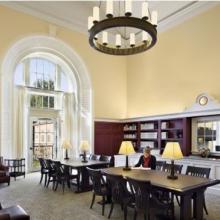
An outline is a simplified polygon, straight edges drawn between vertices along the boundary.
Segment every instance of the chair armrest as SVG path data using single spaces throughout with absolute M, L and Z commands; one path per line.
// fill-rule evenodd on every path
M 10 215 L 5 213 L 1 213 L 0 216 L 0 220 L 10 220 Z
M 0 170 L 2 170 L 8 172 L 9 171 L 9 167 L 7 166 L 3 166 L 5 165 L 0 164 Z

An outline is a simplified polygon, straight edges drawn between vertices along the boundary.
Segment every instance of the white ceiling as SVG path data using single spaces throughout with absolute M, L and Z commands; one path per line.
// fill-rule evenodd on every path
M 40 2 L 22 1 L 20 2 L 0 2 L 4 5 L 23 12 L 27 13 L 45 20 L 57 25 L 63 26 L 80 32 L 87 33 L 87 19 L 89 15 L 92 15 L 92 9 L 94 5 L 99 6 L 101 1 L 46 1 Z M 150 1 L 149 4 L 150 10 L 157 10 L 159 15 L 159 19 L 158 30 L 163 31 L 168 29 L 183 22 L 188 19 L 218 4 L 218 2 L 190 1 Z M 141 14 L 140 4 L 144 1 L 133 1 L 133 6 L 134 14 Z M 105 8 L 105 3 L 103 0 L 101 3 L 101 9 L 103 15 Z M 115 9 L 118 10 L 119 8 L 119 1 L 115 1 L 114 4 Z M 125 1 L 121 1 L 120 6 L 122 8 Z

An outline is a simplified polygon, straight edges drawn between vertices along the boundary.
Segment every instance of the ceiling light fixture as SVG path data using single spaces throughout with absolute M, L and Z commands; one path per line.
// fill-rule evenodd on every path
M 139 53 L 147 50 L 154 46 L 157 40 L 157 11 L 152 11 L 151 14 L 148 6 L 148 2 L 142 2 L 142 15 L 137 17 L 133 15 L 132 10 L 132 0 L 125 0 L 123 8 L 120 1 L 118 2 L 119 6 L 118 14 L 116 17 L 116 10 L 114 10 L 114 4 L 118 3 L 111 0 L 106 0 L 106 11 L 105 16 L 107 17 L 102 20 L 100 18 L 100 7 L 95 6 L 93 9 L 93 16 L 89 16 L 88 20 L 89 42 L 92 47 L 99 51 L 107 54 L 116 55 L 130 55 Z

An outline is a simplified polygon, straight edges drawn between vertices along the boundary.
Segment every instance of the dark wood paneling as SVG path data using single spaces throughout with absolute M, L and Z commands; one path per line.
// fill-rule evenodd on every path
M 95 139 L 94 144 L 95 142 L 94 148 L 95 154 L 100 154 L 109 155 L 111 156 L 118 153 L 120 145 L 123 139 L 123 125 L 122 123 L 106 122 L 95 122 L 95 130 L 94 137 Z

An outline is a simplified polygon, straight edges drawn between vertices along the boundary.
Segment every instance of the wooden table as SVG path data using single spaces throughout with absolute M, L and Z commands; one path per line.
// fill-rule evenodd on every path
M 203 198 L 204 192 L 207 187 L 215 185 L 220 183 L 220 180 L 209 179 L 185 175 L 178 175 L 178 180 L 171 180 L 167 178 L 168 173 L 160 171 L 150 170 L 139 170 L 135 169 L 130 171 L 125 171 L 120 167 L 111 168 L 103 169 L 104 174 L 105 173 L 118 175 L 122 175 L 125 177 L 131 177 L 140 180 L 145 180 L 151 182 L 152 186 L 160 190 L 165 191 L 172 192 L 180 196 L 180 220 L 192 220 L 192 209 L 191 205 L 192 195 L 194 200 L 193 207 L 193 215 L 194 219 L 199 220 L 203 220 Z
M 89 175 L 87 170 L 86 167 L 88 167 L 96 169 L 100 168 L 104 168 L 109 165 L 109 162 L 104 161 L 88 160 L 88 162 L 86 163 L 82 162 L 81 159 L 68 159 L 70 160 L 65 160 L 61 161 L 61 164 L 65 166 L 70 167 L 77 170 L 80 176 L 81 176 L 79 185 L 80 189 L 80 191 L 75 191 L 78 192 L 85 192 L 91 190 L 91 186 L 89 182 Z

